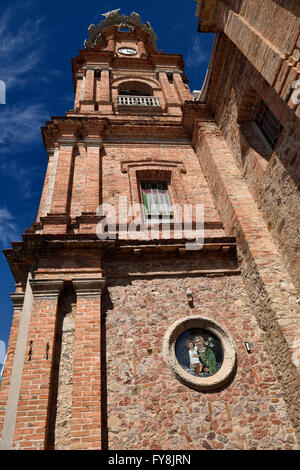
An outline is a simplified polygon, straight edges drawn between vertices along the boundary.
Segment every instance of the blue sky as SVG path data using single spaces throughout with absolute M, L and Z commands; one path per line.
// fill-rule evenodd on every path
M 181 1 L 177 0 L 154 0 L 147 2 L 124 0 L 87 0 L 83 1 L 55 0 L 44 2 L 37 0 L 25 0 L 21 2 L 1 0 L 0 11 L 0 79 L 6 83 L 7 88 L 6 105 L 0 105 L 0 249 L 10 248 L 10 242 L 20 240 L 22 234 L 35 220 L 47 165 L 47 156 L 43 145 L 40 128 L 52 116 L 63 115 L 72 108 L 74 99 L 71 68 L 71 58 L 76 56 L 88 37 L 88 28 L 91 23 L 98 24 L 103 18 L 101 14 L 120 7 L 122 14 L 130 14 L 133 10 L 140 14 L 143 22 L 149 21 L 158 36 L 158 49 L 168 53 L 182 53 L 186 64 L 185 72 L 190 80 L 190 90 L 201 89 L 210 56 L 214 35 L 197 33 L 197 21 L 194 0 Z M 8 294 L 14 291 L 14 281 L 4 256 L 0 253 L 0 339 L 7 344 L 12 316 L 12 303 Z

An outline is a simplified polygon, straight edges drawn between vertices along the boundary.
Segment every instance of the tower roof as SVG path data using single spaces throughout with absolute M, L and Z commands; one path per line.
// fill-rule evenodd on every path
M 89 39 L 84 42 L 85 48 L 94 48 L 98 43 L 101 39 L 101 32 L 108 28 L 112 26 L 118 26 L 120 29 L 125 27 L 132 31 L 136 27 L 148 33 L 149 33 L 149 40 L 151 45 L 156 49 L 156 43 L 157 37 L 149 22 L 143 23 L 140 18 L 139 14 L 133 11 L 130 16 L 120 14 L 120 9 L 116 9 L 103 14 L 101 15 L 106 18 L 96 26 L 92 23 L 88 29 L 89 33 Z

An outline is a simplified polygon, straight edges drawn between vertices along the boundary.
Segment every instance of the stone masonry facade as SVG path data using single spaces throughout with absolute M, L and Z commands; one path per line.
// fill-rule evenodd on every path
M 149 23 L 144 24 L 136 12 L 127 17 L 116 10 L 107 13 L 99 26 L 91 25 L 85 47 L 72 62 L 75 100 L 73 110 L 46 123 L 42 133 L 49 161 L 37 219 L 18 242 L 4 252 L 17 284 L 12 297 L 15 310 L 0 393 L 0 448 L 19 450 L 144 450 L 300 449 L 300 367 L 299 244 L 299 106 L 293 103 L 291 84 L 299 77 L 299 15 L 297 2 L 198 0 L 199 31 L 210 31 L 217 34 L 208 74 L 199 99 L 194 100 L 187 84 L 182 56 L 156 50 L 156 36 Z M 230 333 L 237 353 L 236 366 L 229 382 L 208 393 L 188 387 L 176 379 L 164 360 L 163 346 L 168 329 L 176 322 L 191 317 L 210 318 Z M 204 205 L 204 233 L 202 250 L 188 251 L 186 241 L 194 241 L 195 213 L 189 232 L 176 237 L 177 215 L 175 211 L 168 232 L 163 222 L 145 223 L 145 208 L 134 214 L 128 211 L 131 205 L 143 204 L 142 182 L 165 182 L 171 204 L 182 208 L 186 205 Z M 283 126 L 277 143 L 272 153 L 253 124 L 262 98 Z M 119 218 L 117 223 L 100 211 L 99 206 L 109 204 Z M 137 225 L 135 236 L 130 238 L 126 230 L 134 219 Z M 108 221 L 107 237 L 99 237 L 98 229 Z M 280 24 L 289 24 L 289 34 L 282 37 Z M 245 342 L 254 344 L 250 355 Z

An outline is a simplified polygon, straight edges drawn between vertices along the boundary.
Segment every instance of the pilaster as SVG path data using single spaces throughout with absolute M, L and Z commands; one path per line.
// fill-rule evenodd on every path
M 84 192 L 84 213 L 96 213 L 98 208 L 100 204 L 100 177 L 101 179 L 100 170 L 100 156 L 102 143 L 102 139 L 86 139 L 85 143 L 86 145 L 86 176 Z
M 94 67 L 92 67 L 86 66 L 85 71 L 85 81 L 84 98 L 81 102 L 81 111 L 85 112 L 90 111 L 94 111 L 95 109 L 95 72 Z
M 83 74 L 77 74 L 76 84 L 76 88 L 75 101 L 74 108 L 77 109 L 80 107 L 80 102 L 82 98 L 83 80 Z
M 188 101 L 192 100 L 192 94 L 188 88 L 187 88 L 183 82 L 182 76 L 183 75 L 178 72 L 174 72 L 173 75 L 174 85 L 179 97 L 180 101 L 182 104 L 186 101 Z
M 110 82 L 110 69 L 108 68 L 102 68 L 101 71 L 101 79 L 99 83 L 97 97 L 98 111 L 103 114 L 110 114 L 113 112 L 111 95 Z
M 71 428 L 71 449 L 76 450 L 101 449 L 101 297 L 103 289 L 105 285 L 105 279 L 93 279 L 73 279 L 73 284 L 77 297 L 75 329 L 74 369 L 73 376 L 72 419 Z
M 159 79 L 164 96 L 167 107 L 167 111 L 169 114 L 182 115 L 180 99 L 178 97 L 174 87 L 174 84 L 169 83 L 169 81 L 166 72 L 162 71 L 159 71 Z
M 65 139 L 60 141 L 59 142 L 59 156 L 55 175 L 51 206 L 51 215 L 69 215 L 70 195 L 71 183 L 73 175 L 73 153 L 75 141 L 74 139 Z
M 57 314 L 58 297 L 63 287 L 63 280 L 54 279 L 50 280 L 30 280 L 30 286 L 33 297 L 32 304 L 31 319 L 27 337 L 21 386 L 16 418 L 16 422 L 13 448 L 17 450 L 42 450 L 46 448 L 46 442 L 48 414 L 48 408 L 51 391 L 51 382 L 52 364 Z

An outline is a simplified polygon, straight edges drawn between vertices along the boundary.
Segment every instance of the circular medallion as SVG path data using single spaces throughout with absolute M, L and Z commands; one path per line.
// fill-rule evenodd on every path
M 137 53 L 138 52 L 134 49 L 129 47 L 122 47 L 118 49 L 118 51 L 120 54 L 132 56 L 132 55 L 136 55 Z
M 171 326 L 166 335 L 164 341 L 164 357 L 168 366 L 176 378 L 185 385 L 198 390 L 207 391 L 215 391 L 225 386 L 233 376 L 236 369 L 237 354 L 234 343 L 229 332 L 213 320 L 203 317 L 188 317 L 178 321 Z

